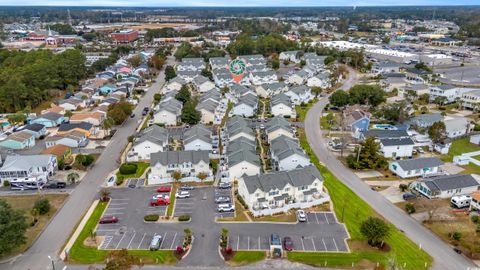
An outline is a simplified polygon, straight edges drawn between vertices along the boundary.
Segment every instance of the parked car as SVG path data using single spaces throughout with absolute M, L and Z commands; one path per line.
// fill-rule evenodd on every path
M 130 118 L 134 118 L 135 116 L 135 114 L 133 112 L 130 116 Z
M 231 184 L 227 182 L 220 182 L 218 186 L 219 189 L 229 189 L 231 188 Z
M 155 199 L 153 197 L 150 201 L 150 206 L 156 206 L 165 205 L 169 205 L 170 201 L 169 199 L 165 198 L 159 198 Z
M 65 188 L 66 186 L 66 182 L 51 180 L 52 181 L 48 181 L 46 185 L 46 188 L 56 189 L 59 188 Z
M 279 235 L 274 233 L 275 234 L 271 234 L 270 241 L 270 245 L 273 246 L 280 246 L 282 245 L 280 236 Z
M 160 186 L 156 191 L 160 193 L 172 192 L 171 191 L 171 186 Z
M 113 223 L 117 223 L 119 221 L 117 217 L 110 215 L 106 215 L 101 218 L 100 218 L 99 222 L 100 224 Z
M 283 248 L 288 251 L 292 251 L 294 248 L 293 246 L 293 242 L 291 238 L 287 236 L 288 237 L 284 237 L 283 242 Z
M 220 204 L 229 203 L 231 202 L 230 197 L 222 196 L 218 197 L 215 198 L 215 203 Z
M 151 241 L 149 249 L 152 251 L 155 251 L 159 249 L 162 241 L 162 236 L 160 235 L 154 235 L 154 236 Z
M 155 194 L 157 195 L 153 195 L 152 198 L 153 199 L 157 199 L 161 198 L 168 199 L 171 197 L 167 194 Z
M 188 198 L 190 197 L 190 193 L 187 191 L 180 191 L 176 193 L 175 196 L 175 197 L 180 199 L 183 198 Z
M 181 186 L 180 189 L 182 191 L 194 190 L 194 187 L 189 185 L 183 185 L 185 186 Z
M 402 195 L 403 199 L 407 201 L 410 200 L 416 199 L 417 196 L 415 194 L 408 192 L 406 193 L 405 193 Z
M 298 210 L 297 213 L 297 218 L 299 222 L 305 222 L 307 221 L 307 217 L 305 211 L 301 210 Z
M 235 210 L 233 205 L 229 203 L 225 204 L 219 204 L 217 210 L 219 212 L 234 212 Z

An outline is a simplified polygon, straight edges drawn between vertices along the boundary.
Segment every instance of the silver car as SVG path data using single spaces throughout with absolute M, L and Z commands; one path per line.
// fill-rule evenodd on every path
M 305 211 L 301 210 L 298 210 L 297 213 L 297 218 L 299 222 L 305 222 L 307 221 L 307 217 Z

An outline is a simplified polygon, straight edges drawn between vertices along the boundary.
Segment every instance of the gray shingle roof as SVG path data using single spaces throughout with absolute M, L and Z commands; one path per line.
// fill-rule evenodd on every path
M 193 141 L 198 139 L 208 143 L 211 143 L 211 130 L 209 129 L 205 126 L 201 124 L 198 124 L 188 129 L 184 134 L 183 140 L 184 144 L 186 144 Z
M 248 150 L 252 152 L 255 152 L 256 150 L 256 142 L 254 141 L 249 140 L 243 137 L 236 139 L 228 144 L 227 151 L 229 154 L 232 153 L 236 152 L 240 150 Z
M 289 171 L 283 171 L 264 174 L 262 175 L 244 176 L 243 179 L 249 193 L 252 194 L 258 189 L 264 192 L 268 192 L 274 190 L 281 190 L 288 184 L 289 184 L 295 187 L 307 186 L 312 184 L 315 179 L 324 180 L 320 173 L 314 165 L 303 167 Z
M 234 106 L 237 106 L 241 104 L 245 104 L 251 107 L 255 108 L 258 102 L 258 98 L 254 95 L 250 93 L 249 93 L 245 95 L 240 97 L 238 100 L 238 103 Z
M 200 150 L 198 151 L 169 151 L 153 153 L 151 155 L 150 162 L 151 166 L 155 166 L 155 164 L 159 163 L 164 166 L 171 164 L 180 164 L 187 163 L 198 164 L 201 160 L 208 164 L 209 162 L 209 150 Z
M 377 129 L 379 130 L 373 130 L 363 131 L 362 133 L 365 138 L 370 137 L 370 136 L 373 137 L 380 139 L 387 138 L 396 138 L 407 137 L 409 136 L 406 130 L 383 130 Z
M 288 106 L 292 106 L 293 103 L 292 102 L 290 98 L 286 94 L 282 93 L 280 94 L 279 94 L 272 96 L 270 104 L 271 107 L 279 104 L 283 104 Z
M 148 141 L 161 145 L 168 143 L 168 131 L 164 128 L 161 127 L 157 125 L 153 125 L 143 130 L 139 137 L 135 139 L 134 143 L 132 144 L 135 146 L 143 142 Z
M 414 143 L 412 139 L 410 138 L 383 138 L 385 139 L 380 139 L 380 143 L 384 146 L 389 146 L 406 145 L 414 145 Z
M 259 158 L 259 156 L 252 152 L 247 149 L 241 149 L 234 152 L 231 152 L 228 156 L 228 166 L 231 167 L 244 161 L 250 163 L 259 167 L 261 164 Z
M 475 186 L 480 186 L 479 182 L 470 174 L 459 174 L 455 175 L 450 175 L 440 176 L 432 178 L 426 179 L 421 179 L 429 189 L 433 191 L 445 191 L 453 189 L 463 188 Z
M 436 167 L 440 166 L 444 164 L 441 160 L 435 157 L 427 157 L 423 158 L 409 159 L 396 161 L 396 162 L 402 169 L 406 171 L 415 170 L 419 169 Z
M 295 154 L 299 155 L 303 157 L 308 158 L 308 157 L 303 151 L 300 147 L 297 140 L 292 139 L 283 135 L 282 135 L 272 140 L 270 147 L 270 151 L 280 160 L 282 160 L 291 156 Z
M 61 119 L 62 115 L 57 113 L 52 112 L 48 112 L 48 113 L 43 114 L 38 117 L 39 118 L 44 118 L 48 120 L 55 121 L 57 121 L 60 117 Z
M 52 155 L 8 155 L 5 160 L 2 167 L 1 166 L 0 171 L 29 171 L 33 167 L 47 167 L 48 164 L 52 157 Z

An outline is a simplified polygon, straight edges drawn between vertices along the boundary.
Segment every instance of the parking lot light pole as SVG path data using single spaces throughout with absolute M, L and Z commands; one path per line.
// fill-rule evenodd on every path
M 53 258 L 49 255 L 48 256 L 48 257 L 51 261 L 52 265 L 52 269 L 55 270 L 55 266 Z

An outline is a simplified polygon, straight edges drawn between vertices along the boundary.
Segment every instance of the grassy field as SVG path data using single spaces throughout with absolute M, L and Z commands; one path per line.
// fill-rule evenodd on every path
M 60 208 L 64 201 L 68 196 L 68 194 L 45 194 L 44 196 L 48 199 L 51 205 L 50 211 L 45 215 L 39 216 L 37 223 L 33 226 L 28 227 L 26 234 L 26 243 L 20 246 L 15 249 L 10 253 L 0 258 L 1 259 L 14 256 L 25 251 L 33 242 L 42 231 L 59 208 Z M 14 209 L 18 209 L 23 211 L 26 217 L 27 224 L 33 221 L 33 217 L 30 212 L 35 202 L 39 197 L 38 193 L 33 195 L 26 195 L 4 196 L 0 197 L 0 200 L 4 200 Z
M 475 145 L 470 143 L 468 138 L 463 138 L 458 140 L 453 141 L 451 146 L 447 155 L 443 155 L 442 154 L 441 159 L 446 162 L 450 162 L 452 161 L 454 156 L 459 155 L 470 152 L 476 151 L 480 151 L 480 146 Z
M 317 100 L 316 98 L 315 100 L 306 104 L 306 106 L 303 106 L 299 105 L 295 106 L 296 113 L 297 115 L 297 119 L 299 119 L 299 121 L 304 121 L 306 116 L 306 114 L 308 111 L 313 105 Z
M 99 250 L 93 246 L 87 246 L 84 244 L 85 240 L 91 236 L 100 218 L 107 207 L 108 203 L 104 202 L 100 202 L 95 209 L 82 230 L 69 252 L 69 256 L 68 261 L 72 263 L 84 264 L 103 263 L 108 252 L 105 250 Z M 146 264 L 172 264 L 176 262 L 176 259 L 172 251 L 164 250 L 157 251 L 141 250 L 130 250 L 129 253 L 137 257 L 141 258 L 142 262 Z
M 117 172 L 117 179 L 123 180 L 131 178 L 137 178 L 141 177 L 146 170 L 149 166 L 149 163 L 141 162 L 137 162 L 134 164 L 137 164 L 137 170 L 135 174 L 127 174 L 129 175 L 122 174 L 119 172 Z
M 236 251 L 233 258 L 226 262 L 231 266 L 240 266 L 249 264 L 264 260 L 266 257 L 266 252 L 264 251 Z
M 368 261 L 385 265 L 390 258 L 394 257 L 397 263 L 401 265 L 405 265 L 405 269 L 425 269 L 425 263 L 431 265 L 432 259 L 427 253 L 422 250 L 395 227 L 391 224 L 391 233 L 386 241 L 391 248 L 390 252 L 384 252 L 372 250 L 366 251 L 363 248 L 351 247 L 352 253 L 348 254 L 322 253 L 289 253 L 290 260 L 319 266 L 326 262 L 330 266 L 351 266 L 352 262 L 355 263 Z M 370 206 L 340 181 L 324 167 L 320 165 L 318 159 L 310 147 L 307 141 L 303 130 L 298 129 L 301 146 L 303 147 L 311 158 L 313 164 L 317 165 L 325 180 L 324 185 L 329 190 L 335 213 L 340 221 L 346 224 L 351 240 L 355 241 L 366 242 L 360 231 L 361 222 L 371 216 L 379 216 Z
M 173 211 L 175 203 L 175 196 L 177 188 L 177 185 L 172 185 L 172 189 L 170 195 L 170 203 L 167 208 L 167 216 L 169 217 L 173 215 Z

